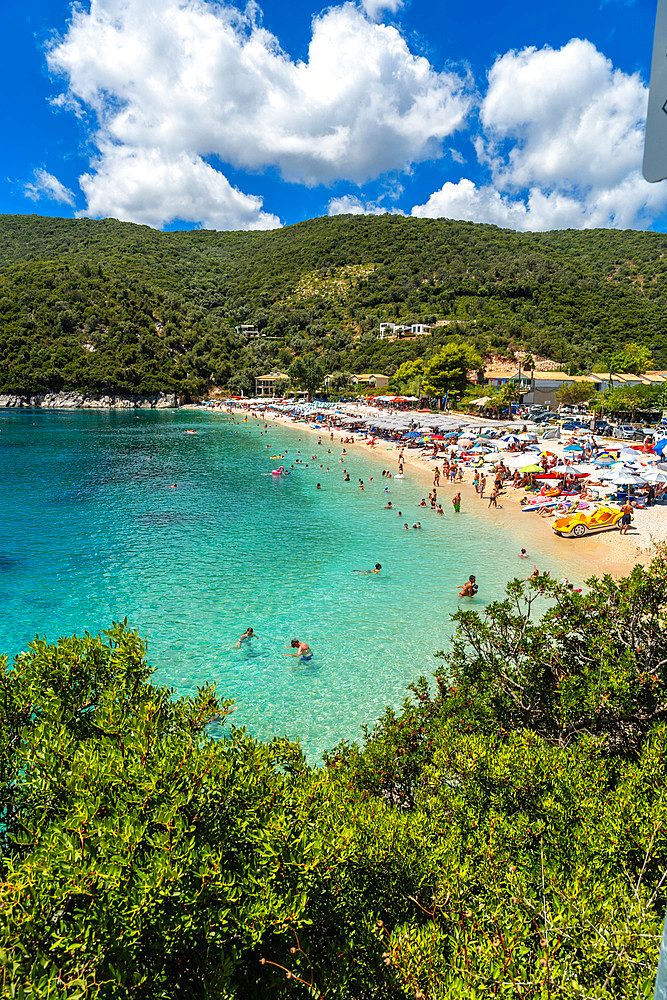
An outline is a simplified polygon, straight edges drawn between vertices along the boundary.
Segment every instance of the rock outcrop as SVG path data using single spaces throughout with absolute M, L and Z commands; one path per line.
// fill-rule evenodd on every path
M 23 408 L 74 409 L 78 408 L 101 409 L 131 409 L 135 408 L 150 409 L 160 409 L 171 408 L 179 404 L 175 394 L 161 392 L 151 396 L 93 395 L 76 392 L 47 392 L 26 395 L 0 395 L 0 408 Z

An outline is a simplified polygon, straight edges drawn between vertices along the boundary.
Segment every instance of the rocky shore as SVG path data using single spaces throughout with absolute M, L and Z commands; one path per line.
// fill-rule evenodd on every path
M 25 408 L 74 409 L 80 408 L 99 409 L 130 409 L 134 408 L 151 409 L 162 409 L 173 408 L 179 404 L 175 394 L 162 392 L 149 396 L 117 395 L 93 395 L 77 392 L 46 392 L 27 395 L 0 395 L 0 408 Z

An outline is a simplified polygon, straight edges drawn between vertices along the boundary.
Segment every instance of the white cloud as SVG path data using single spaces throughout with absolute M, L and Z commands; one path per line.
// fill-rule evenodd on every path
M 34 169 L 34 180 L 24 185 L 24 192 L 29 198 L 35 201 L 46 199 L 73 206 L 75 205 L 75 194 L 61 183 L 56 177 L 42 168 Z
M 378 202 L 363 202 L 359 197 L 352 195 L 344 195 L 330 200 L 328 204 L 328 215 L 333 216 L 346 214 L 361 215 L 373 215 L 394 214 L 403 215 L 404 213 L 397 209 L 389 209 L 385 207 Z
M 79 182 L 87 198 L 88 209 L 80 215 L 107 216 L 160 228 L 177 219 L 200 222 L 206 228 L 226 230 L 235 229 L 271 229 L 282 225 L 277 217 L 262 211 L 262 198 L 242 193 L 231 185 L 228 180 L 200 157 L 184 153 L 166 154 L 154 149 L 135 149 L 124 147 L 105 147 L 98 162 L 94 164 L 95 172 L 83 175 Z
M 412 53 L 397 28 L 374 22 L 352 3 L 330 8 L 314 19 L 307 61 L 293 61 L 281 48 L 277 39 L 256 22 L 253 8 L 243 16 L 231 5 L 210 0 L 90 0 L 90 10 L 75 6 L 67 33 L 48 52 L 49 70 L 66 78 L 68 88 L 62 102 L 82 106 L 97 116 L 101 154 L 96 167 L 103 176 L 118 167 L 118 147 L 152 152 L 167 164 L 186 154 L 192 160 L 214 156 L 238 169 L 259 170 L 275 166 L 286 180 L 314 185 L 345 179 L 358 183 L 442 154 L 442 141 L 463 124 L 469 105 L 465 81 L 452 73 L 435 71 L 427 60 Z M 398 0 L 367 0 L 367 10 L 398 9 Z M 104 213 L 102 191 L 110 189 L 100 180 L 96 207 Z M 105 163 L 109 149 L 115 150 L 112 164 Z
M 380 15 L 382 11 L 386 10 L 392 13 L 396 13 L 403 5 L 403 0 L 361 0 L 362 6 L 370 18 L 375 19 Z
M 629 75 L 617 69 L 589 42 L 575 38 L 559 50 L 530 48 L 500 56 L 489 73 L 489 88 L 479 111 L 483 132 L 476 144 L 478 160 L 490 169 L 491 183 L 479 186 L 468 179 L 445 184 L 424 203 L 412 209 L 415 216 L 441 216 L 491 222 L 512 228 L 541 230 L 553 228 L 634 227 L 648 224 L 667 205 L 667 192 L 663 186 L 650 185 L 640 177 L 647 90 L 637 74 Z

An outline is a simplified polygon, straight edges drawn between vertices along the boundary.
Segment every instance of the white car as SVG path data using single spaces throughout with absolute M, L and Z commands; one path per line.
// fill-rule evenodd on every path
M 630 424 L 620 425 L 616 426 L 613 432 L 613 437 L 617 439 L 628 440 L 637 440 L 643 438 L 643 434 L 639 432 Z

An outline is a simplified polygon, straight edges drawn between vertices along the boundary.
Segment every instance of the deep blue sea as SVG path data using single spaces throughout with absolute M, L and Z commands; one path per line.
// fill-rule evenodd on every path
M 201 412 L 47 411 L 0 411 L 0 508 L 4 514 L 0 543 L 0 651 L 14 655 L 38 634 L 51 639 L 85 630 L 95 632 L 124 617 L 147 638 L 157 681 L 188 694 L 207 681 L 216 681 L 221 695 L 237 700 L 234 721 L 262 739 L 282 735 L 300 739 L 310 759 L 377 719 L 387 704 L 400 705 L 408 682 L 435 669 L 434 651 L 445 647 L 452 632 L 450 615 L 458 606 L 457 586 L 473 571 L 480 585 L 477 607 L 501 595 L 507 580 L 526 571 L 513 535 L 464 509 L 457 517 L 443 491 L 444 517 L 417 508 L 425 489 L 412 478 L 386 481 L 363 454 L 348 455 L 341 464 L 341 446 L 291 428 L 264 428 L 259 421 L 236 424 L 229 417 Z M 293 637 L 307 640 L 315 654 L 304 665 L 284 656 Z M 305 464 L 284 480 L 270 476 L 277 454 L 286 454 L 286 465 L 301 457 Z M 259 637 L 239 651 L 234 643 L 250 624 Z M 378 562 L 384 567 L 377 577 L 356 574 Z M 423 531 L 402 529 L 421 518 Z M 343 482 L 343 467 L 350 471 L 351 483 Z M 395 452 L 386 464 L 395 470 Z M 389 498 L 396 510 L 382 509 Z

